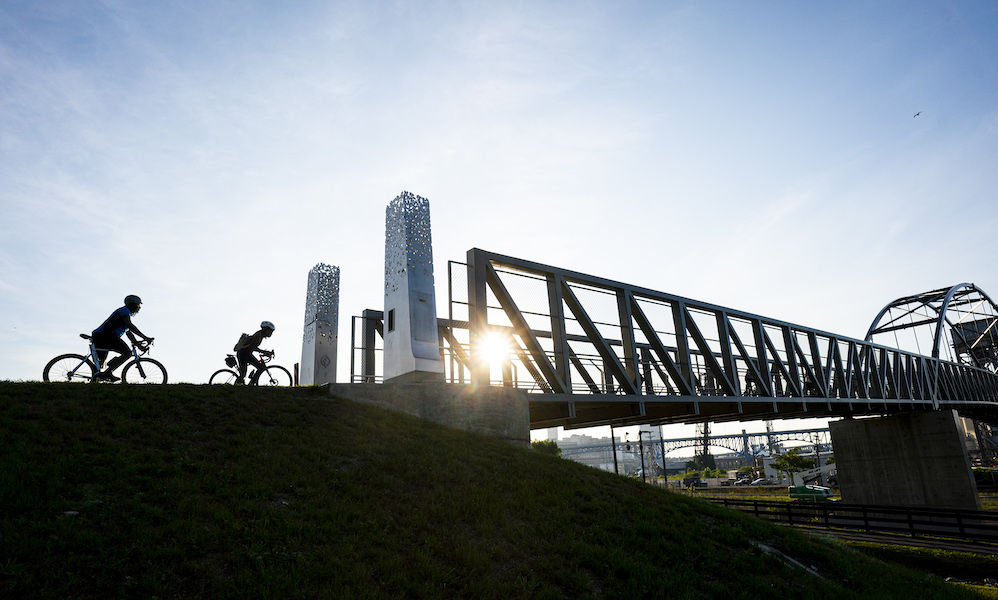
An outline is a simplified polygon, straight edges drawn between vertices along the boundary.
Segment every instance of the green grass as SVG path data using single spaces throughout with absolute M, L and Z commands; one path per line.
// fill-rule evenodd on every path
M 998 578 L 998 556 L 976 554 L 907 546 L 856 541 L 851 541 L 847 543 L 866 554 L 882 560 L 906 565 L 942 577 L 952 577 L 963 580 L 980 582 L 987 578 L 994 579 Z M 980 592 L 990 598 L 998 598 L 998 588 L 985 589 L 981 588 Z
M 565 598 L 909 598 L 915 588 L 919 598 L 980 598 L 973 590 L 858 552 L 847 545 L 776 526 L 696 498 L 689 498 L 564 460 L 388 411 L 323 396 L 314 389 L 0 383 L 0 598 Z M 759 547 L 760 543 L 816 570 L 820 578 Z
M 776 487 L 765 487 L 749 486 L 709 488 L 694 488 L 692 495 L 696 497 L 715 498 L 727 498 L 741 500 L 753 500 L 771 502 L 789 502 L 793 500 L 789 495 L 787 485 Z M 681 490 L 680 493 L 688 494 L 687 490 Z

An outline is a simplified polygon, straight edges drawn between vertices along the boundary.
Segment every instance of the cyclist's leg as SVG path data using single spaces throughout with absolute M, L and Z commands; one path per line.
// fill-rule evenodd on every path
M 253 365 L 258 373 L 264 366 L 263 363 L 255 357 L 252 350 L 241 350 L 236 352 L 236 356 L 238 361 L 238 374 L 239 376 L 235 383 L 242 386 L 245 382 L 245 377 L 248 365 Z
M 98 367 L 98 371 L 106 364 L 106 360 L 108 352 L 107 350 L 103 350 L 98 348 L 94 348 L 96 352 L 96 366 Z M 91 345 L 94 346 L 93 342 Z
M 131 358 L 131 353 L 126 343 L 117 336 L 104 334 L 96 334 L 93 339 L 95 345 L 98 349 L 98 354 L 103 364 L 108 351 L 113 351 L 120 354 L 106 362 L 105 369 L 98 374 L 98 378 L 102 379 L 116 381 L 117 377 L 113 375 L 113 371 Z

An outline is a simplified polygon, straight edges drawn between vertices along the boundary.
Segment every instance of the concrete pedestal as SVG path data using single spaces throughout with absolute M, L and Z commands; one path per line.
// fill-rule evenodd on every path
M 329 386 L 330 395 L 402 412 L 462 430 L 478 433 L 506 441 L 522 447 L 529 447 L 530 439 L 529 402 L 525 391 L 509 388 L 477 388 L 464 384 L 418 383 L 396 384 L 334 384 Z
M 980 510 L 980 503 L 956 412 L 951 410 L 913 413 L 881 418 L 851 419 L 829 423 L 836 461 L 838 482 L 843 502 L 876 505 L 919 506 L 973 510 Z

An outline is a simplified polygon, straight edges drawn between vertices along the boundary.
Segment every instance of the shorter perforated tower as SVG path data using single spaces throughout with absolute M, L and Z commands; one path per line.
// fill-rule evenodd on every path
M 306 300 L 301 366 L 299 381 L 300 385 L 336 383 L 337 348 L 338 338 L 338 303 L 340 276 L 340 267 L 319 263 L 309 272 Z

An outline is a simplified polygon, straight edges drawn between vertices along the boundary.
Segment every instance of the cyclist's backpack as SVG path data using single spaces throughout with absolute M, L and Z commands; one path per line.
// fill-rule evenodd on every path
M 244 333 L 240 337 L 238 342 L 233 348 L 233 350 L 238 352 L 247 346 L 252 336 Z

